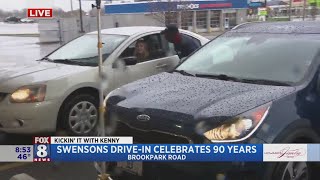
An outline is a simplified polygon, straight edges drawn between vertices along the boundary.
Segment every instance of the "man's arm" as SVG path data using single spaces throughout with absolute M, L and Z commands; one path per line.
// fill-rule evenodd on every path
M 188 55 L 189 55 L 198 49 L 200 46 L 195 42 L 191 39 L 189 39 L 188 42 Z
M 193 52 L 199 48 L 200 46 L 196 43 L 193 41 L 192 40 L 193 43 L 192 44 L 191 51 Z

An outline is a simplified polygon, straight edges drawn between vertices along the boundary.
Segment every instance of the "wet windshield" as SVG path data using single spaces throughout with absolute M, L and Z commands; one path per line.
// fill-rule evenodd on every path
M 97 46 L 97 35 L 93 34 L 85 35 L 74 40 L 68 43 L 57 50 L 47 57 L 45 59 L 58 63 L 75 64 L 93 66 L 97 66 L 99 62 Z M 102 35 L 102 41 L 103 45 L 102 52 L 104 60 L 113 52 L 115 48 L 119 46 L 128 36 L 118 35 Z
M 228 34 L 228 33 L 214 40 L 190 57 L 175 70 L 178 71 L 184 70 L 182 71 L 205 77 L 219 77 L 222 75 L 226 79 L 231 77 L 241 79 L 257 80 L 266 82 L 271 81 L 289 83 L 297 83 L 303 79 L 314 59 L 318 56 L 320 45 L 320 39 L 319 35 L 295 35 L 273 34 L 252 34 L 240 33 Z

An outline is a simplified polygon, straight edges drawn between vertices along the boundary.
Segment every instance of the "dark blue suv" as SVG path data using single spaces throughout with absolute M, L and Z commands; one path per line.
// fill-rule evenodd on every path
M 112 92 L 106 103 L 108 122 L 116 125 L 115 135 L 133 136 L 136 143 L 306 143 L 319 143 L 320 127 L 320 23 L 310 22 L 284 22 L 268 23 L 264 22 L 243 24 L 227 32 L 213 40 L 198 50 L 181 63 L 174 71 L 160 74 L 131 83 Z M 219 176 L 239 180 L 243 179 L 278 180 L 318 179 L 317 174 L 320 169 L 317 164 L 302 162 L 252 163 L 243 162 L 225 163 L 210 162 L 206 163 L 187 163 L 132 163 L 126 167 L 120 166 L 125 172 L 142 173 L 146 179 L 171 179 L 184 178 L 215 179 Z

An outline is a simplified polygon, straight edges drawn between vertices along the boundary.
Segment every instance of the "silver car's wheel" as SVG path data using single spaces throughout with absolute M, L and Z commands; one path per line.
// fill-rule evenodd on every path
M 288 162 L 283 172 L 281 180 L 308 180 L 309 178 L 308 167 L 306 162 Z
M 98 119 L 98 113 L 97 109 L 94 104 L 88 101 L 81 101 L 72 107 L 69 114 L 68 121 L 70 129 L 74 134 L 83 135 L 87 134 L 92 131 L 95 127 L 97 123 Z

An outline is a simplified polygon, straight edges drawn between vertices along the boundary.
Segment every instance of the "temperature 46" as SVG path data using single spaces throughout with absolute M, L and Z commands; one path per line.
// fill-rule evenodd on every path
M 19 154 L 17 158 L 21 160 L 26 160 L 30 158 L 31 156 L 31 154 Z

